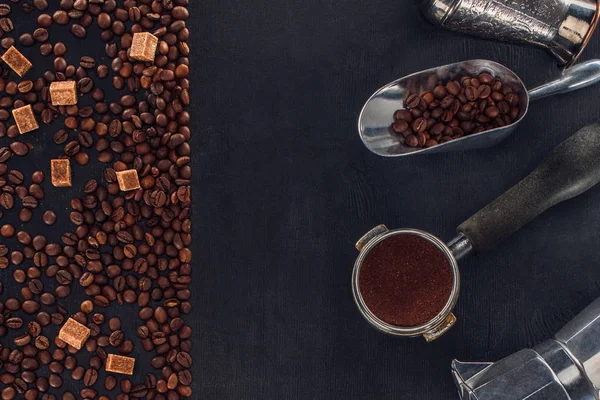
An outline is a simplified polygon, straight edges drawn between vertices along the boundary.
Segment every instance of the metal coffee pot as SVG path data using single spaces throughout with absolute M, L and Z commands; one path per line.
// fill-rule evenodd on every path
M 436 25 L 460 32 L 496 40 L 531 44 L 543 47 L 559 59 L 560 63 L 568 66 L 574 62 L 586 46 L 592 36 L 599 17 L 599 7 L 598 0 L 417 0 L 426 18 Z
M 586 308 L 552 338 L 531 349 L 522 350 L 495 363 L 466 363 L 453 360 L 452 371 L 461 400 L 595 400 L 600 398 L 600 297 Z

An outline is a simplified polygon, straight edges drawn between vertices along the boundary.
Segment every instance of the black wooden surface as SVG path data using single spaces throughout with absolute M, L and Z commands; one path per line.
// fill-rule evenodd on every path
M 456 226 L 529 173 L 559 142 L 600 116 L 596 100 L 600 86 L 536 102 L 518 131 L 501 145 L 488 150 L 398 159 L 382 159 L 368 152 L 359 139 L 356 127 L 358 112 L 373 91 L 391 80 L 430 67 L 466 59 L 487 58 L 510 66 L 531 88 L 560 74 L 552 57 L 540 50 L 475 39 L 437 29 L 425 22 L 410 1 L 308 0 L 267 1 L 207 0 L 195 4 L 196 10 L 193 117 L 197 124 L 195 157 L 195 279 L 198 290 L 196 310 L 200 328 L 199 398 L 223 399 L 455 399 L 456 395 L 449 370 L 451 359 L 492 361 L 547 338 L 600 294 L 598 258 L 600 187 L 550 210 L 496 248 L 461 263 L 462 290 L 456 311 L 459 321 L 449 333 L 430 345 L 419 339 L 397 339 L 379 334 L 364 322 L 351 299 L 350 274 L 357 252 L 352 245 L 363 233 L 377 224 L 424 229 L 449 240 Z M 600 55 L 597 35 L 584 54 L 584 60 Z

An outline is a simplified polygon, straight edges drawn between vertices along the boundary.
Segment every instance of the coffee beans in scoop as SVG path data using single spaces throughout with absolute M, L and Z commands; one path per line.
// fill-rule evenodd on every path
M 509 125 L 516 121 L 520 114 L 519 94 L 516 88 L 503 82 L 487 73 L 483 73 L 478 76 L 464 76 L 459 79 L 446 82 L 439 82 L 433 90 L 417 94 L 413 93 L 408 95 L 404 102 L 404 109 L 397 110 L 393 115 L 394 121 L 391 126 L 392 134 L 402 136 L 405 144 L 410 147 L 421 148 L 427 148 L 466 136 Z

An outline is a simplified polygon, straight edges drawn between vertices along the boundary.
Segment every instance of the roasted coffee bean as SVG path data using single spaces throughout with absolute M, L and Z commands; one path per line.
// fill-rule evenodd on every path
M 402 120 L 396 120 L 392 125 L 393 130 L 397 133 L 401 133 L 405 131 L 409 128 L 409 124 L 406 121 Z
M 96 306 L 101 307 L 103 308 L 108 306 L 109 304 L 109 302 L 107 298 L 103 296 L 99 295 L 94 297 L 94 303 Z
M 192 359 L 190 355 L 188 353 L 184 352 L 178 352 L 177 355 L 177 361 L 180 365 L 186 369 L 190 368 L 192 363 Z
M 113 390 L 116 386 L 117 384 L 117 380 L 114 376 L 110 375 L 106 377 L 104 381 L 104 385 L 105 389 L 109 391 Z
M 1 206 L 6 209 L 12 209 L 14 205 L 14 200 L 13 196 L 10 193 L 4 192 L 0 194 L 0 206 Z
M 81 25 L 77 24 L 73 24 L 72 26 L 71 24 L 71 31 L 75 37 L 76 36 L 78 38 L 85 38 L 87 34 L 86 29 Z M 58 21 L 55 22 L 59 23 Z
M 391 131 L 404 137 L 404 144 L 410 147 L 430 147 L 470 134 L 479 133 L 500 126 L 508 125 L 518 118 L 518 97 L 512 87 L 503 85 L 499 79 L 495 79 L 490 74 L 484 73 L 479 77 L 464 76 L 459 79 L 436 85 L 431 92 L 424 92 L 420 94 L 413 93 L 406 98 L 405 105 L 408 109 L 395 111 Z M 182 186 L 177 189 L 177 201 L 187 202 L 189 197 L 189 190 Z M 176 146 L 181 142 L 175 139 L 178 134 L 171 135 L 169 142 Z M 150 197 L 152 206 L 160 206 L 156 202 L 157 194 L 153 193 Z M 461 126 L 461 134 L 456 134 L 451 131 L 456 126 Z M 179 242 L 173 242 L 176 247 L 183 247 Z
M 32 279 L 28 284 L 29 289 L 35 294 L 39 294 L 43 291 L 44 287 L 42 281 L 38 279 Z
M 0 210 L 15 210 L 21 223 L 37 217 L 32 210 L 44 204 L 44 174 L 36 172 L 29 180 L 16 170 L 9 170 L 5 163 L 13 156 L 30 157 L 34 146 L 20 141 L 17 127 L 10 123 L 12 109 L 30 103 L 39 122 L 50 124 L 57 118 L 64 118 L 64 127 L 53 132 L 54 143 L 64 146 L 64 154 L 80 165 L 87 165 L 94 150 L 98 161 L 106 163 L 103 179 L 88 181 L 83 188 L 84 195 L 70 203 L 71 231 L 62 235 L 60 244 L 53 242 L 53 234 L 32 237 L 23 229 L 4 222 L 0 229 L 3 239 L 17 237 L 18 249 L 8 249 L 11 242 L 0 245 L 0 269 L 15 265 L 11 272 L 21 298 L 7 298 L 0 306 L 0 337 L 12 329 L 18 337 L 11 337 L 20 350 L 0 358 L 1 363 L 11 357 L 5 372 L 14 375 L 10 384 L 15 396 L 56 400 L 47 391 L 53 388 L 62 393 L 62 400 L 99 397 L 91 386 L 76 393 L 60 390 L 64 368 L 70 370 L 74 380 L 83 379 L 86 385 L 93 385 L 107 355 L 103 346 L 112 346 L 122 355 L 134 351 L 133 342 L 126 339 L 118 319 L 108 318 L 109 333 L 103 334 L 104 315 L 94 312 L 114 302 L 138 305 L 139 317 L 143 322 L 137 332 L 144 350 L 156 353 L 151 365 L 162 369 L 162 376 L 146 375 L 143 385 L 124 378 L 118 398 L 170 398 L 190 397 L 191 331 L 181 316 L 191 312 L 189 285 L 191 281 L 190 160 L 190 115 L 186 108 L 190 103 L 188 55 L 187 0 L 127 3 L 119 7 L 113 0 L 64 0 L 48 15 L 48 0 L 22 2 L 24 11 L 43 10 L 37 18 L 38 28 L 19 32 L 17 36 L 0 38 L 0 45 L 5 49 L 13 45 L 29 46 L 38 43 L 42 55 L 54 54 L 53 68 L 34 78 L 7 81 L 8 69 L 1 68 L 0 90 L 7 95 L 0 99 L 0 136 L 12 139 L 0 152 Z M 427 146 L 453 134 L 451 126 L 457 126 L 455 103 L 467 103 L 463 89 L 454 95 L 447 83 L 434 85 L 429 91 L 409 97 L 412 109 L 395 112 L 393 128 L 406 143 L 416 141 L 418 146 Z M 94 57 L 82 56 L 78 65 L 69 65 L 66 46 L 62 42 L 48 43 L 53 24 L 68 25 L 74 37 L 84 38 L 95 16 L 109 61 L 100 65 Z M 92 333 L 85 346 L 87 351 L 94 353 L 89 360 L 90 370 L 86 371 L 70 353 L 73 349 L 59 339 L 47 339 L 56 331 L 42 332 L 51 323 L 60 327 L 68 316 L 87 325 Z M 128 54 L 134 33 L 153 30 L 159 41 L 155 62 L 149 63 L 135 62 Z M 49 91 L 51 81 L 76 80 L 79 95 L 95 102 L 64 106 L 52 106 Z M 511 93 L 504 87 L 477 101 L 494 101 L 481 110 L 495 106 L 501 114 L 487 124 L 505 123 L 516 106 L 503 98 Z M 81 311 L 74 314 L 57 303 L 57 299 L 68 299 L 73 291 L 73 280 L 77 280 L 90 300 L 81 303 Z M 141 188 L 130 193 L 119 190 L 116 171 L 137 170 Z M 115 100 L 94 86 L 93 73 L 94 69 L 98 78 L 105 78 L 113 70 L 112 85 L 123 93 Z M 0 4 L 0 30 L 13 22 L 10 5 Z M 27 326 L 27 335 L 16 319 L 27 313 L 38 314 Z M 46 209 L 39 214 L 46 225 L 56 223 L 56 214 Z M 31 369 L 40 365 L 47 365 L 52 375 L 38 377 Z M 481 93 L 483 85 L 494 87 L 495 80 L 487 84 L 482 76 L 477 82 L 469 81 Z M 49 277 L 57 282 L 46 289 L 42 282 Z M 117 381 L 108 377 L 105 382 L 114 390 Z
M 64 285 L 69 285 L 72 281 L 72 276 L 68 271 L 62 270 L 56 274 L 56 278 L 59 284 Z
M 11 12 L 11 6 L 7 4 L 0 4 L 0 16 L 3 17 L 8 16 Z
M 62 144 L 66 142 L 68 138 L 68 133 L 63 129 L 59 129 L 61 130 L 56 131 L 54 135 L 53 139 L 56 144 Z
M 26 196 L 22 199 L 22 203 L 24 207 L 29 208 L 36 208 L 38 205 L 38 201 L 35 197 L 31 196 Z
M 49 35 L 48 31 L 44 28 L 39 28 L 35 30 L 33 34 L 33 38 L 38 42 L 44 42 L 48 40 L 49 36 Z
M 48 211 L 45 211 L 42 217 L 43 222 L 47 225 L 53 225 L 56 221 L 56 216 L 54 212 L 50 210 L 46 210 Z
M 5 326 L 11 329 L 18 329 L 22 327 L 23 325 L 23 321 L 21 318 L 15 317 L 11 317 L 13 318 L 8 318 L 4 323 Z
M 0 18 L 0 29 L 5 32 L 11 32 L 14 28 L 14 26 L 12 21 L 10 18 L 4 17 L 6 18 Z
M 45 350 L 49 348 L 50 346 L 50 341 L 47 337 L 43 336 L 37 336 L 35 340 L 35 347 L 41 350 Z
M 109 337 L 109 341 L 110 345 L 116 347 L 120 346 L 123 342 L 124 336 L 122 331 L 119 330 L 113 331 Z
M 90 368 L 85 373 L 83 377 L 83 382 L 85 386 L 93 386 L 96 382 L 98 378 L 98 373 L 96 369 Z
M 77 83 L 77 87 L 79 92 L 83 94 L 86 94 L 92 91 L 94 84 L 93 86 L 93 82 L 90 77 L 85 77 L 80 79 Z
M 36 8 L 41 11 L 42 11 L 48 8 L 48 4 L 47 0 L 34 0 L 33 3 Z
M 418 95 L 414 94 L 410 94 L 405 101 L 405 107 L 409 108 L 409 109 L 418 107 L 420 104 L 421 99 Z
M 33 314 L 37 312 L 40 308 L 40 304 L 33 300 L 27 300 L 23 302 L 22 307 L 21 307 L 24 312 L 28 314 Z
M 35 321 L 30 321 L 28 324 L 28 334 L 32 336 L 38 338 L 41 332 L 41 327 L 39 323 Z
M 60 375 L 54 373 L 50 375 L 48 379 L 49 383 L 50 386 L 54 388 L 59 388 L 61 387 L 63 382 L 61 377 L 60 376 Z
M 490 106 L 485 109 L 485 115 L 490 118 L 496 118 L 500 113 L 499 109 L 498 108 L 494 106 Z
M 80 66 L 84 68 L 89 69 L 93 68 L 96 66 L 96 62 L 94 59 L 94 58 L 87 56 L 83 56 L 80 60 Z

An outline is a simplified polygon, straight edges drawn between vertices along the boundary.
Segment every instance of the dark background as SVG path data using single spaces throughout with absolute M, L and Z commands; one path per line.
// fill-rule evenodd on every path
M 480 151 L 391 159 L 376 157 L 361 144 L 356 127 L 359 110 L 372 92 L 389 81 L 426 68 L 472 58 L 486 58 L 503 63 L 515 71 L 530 88 L 559 75 L 555 60 L 544 51 L 461 36 L 429 26 L 410 1 L 308 0 L 265 1 L 207 0 L 191 5 L 197 24 L 194 30 L 194 101 L 192 117 L 196 126 L 194 212 L 196 307 L 200 330 L 199 399 L 457 399 L 450 372 L 450 360 L 493 361 L 546 339 L 600 294 L 600 270 L 597 266 L 600 187 L 550 210 L 493 250 L 461 262 L 462 289 L 456 312 L 458 324 L 440 340 L 427 345 L 423 339 L 398 339 L 378 333 L 363 320 L 353 302 L 350 284 L 351 270 L 357 254 L 353 243 L 376 224 L 424 229 L 447 240 L 454 236 L 456 226 L 529 173 L 561 141 L 598 117 L 598 86 L 536 102 L 520 129 L 498 147 Z M 600 55 L 597 34 L 582 59 Z

